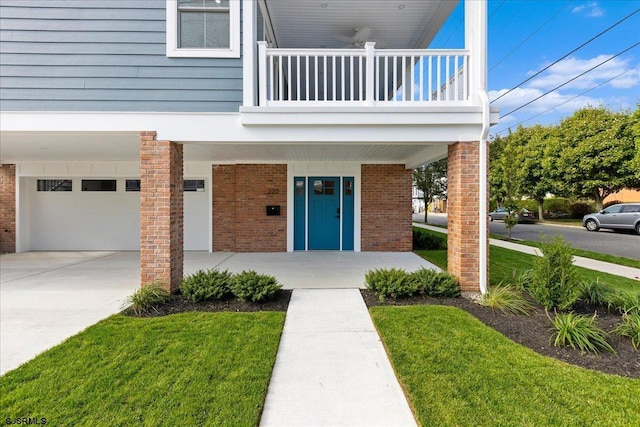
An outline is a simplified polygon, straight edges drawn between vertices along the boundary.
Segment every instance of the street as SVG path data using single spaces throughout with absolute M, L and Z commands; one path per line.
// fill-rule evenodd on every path
M 615 232 L 610 230 L 601 230 L 597 232 L 589 232 L 582 227 L 539 224 L 519 224 L 512 228 L 512 239 L 539 241 L 541 235 L 549 237 L 556 235 L 563 235 L 566 241 L 571 242 L 573 247 L 576 248 L 600 253 L 620 256 L 633 259 L 640 260 L 640 237 L 630 231 Z M 428 213 L 428 224 L 442 226 L 447 226 L 447 214 L 440 214 Z M 490 223 L 490 233 L 506 237 L 507 231 L 503 221 L 494 221 Z M 413 214 L 413 221 L 424 224 L 424 214 Z

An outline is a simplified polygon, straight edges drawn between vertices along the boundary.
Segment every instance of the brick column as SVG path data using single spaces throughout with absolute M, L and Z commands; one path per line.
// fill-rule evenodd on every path
M 388 251 L 399 252 L 412 251 L 412 222 L 411 218 L 412 206 L 412 170 L 407 170 L 403 164 L 362 164 L 361 172 L 361 251 Z
M 183 239 L 183 146 L 169 141 L 156 141 L 156 132 L 141 132 L 140 159 L 141 197 L 141 285 L 144 286 L 154 282 L 162 284 L 170 292 L 177 292 L 183 273 L 184 248 Z
M 5 164 L 0 166 L 0 253 L 14 253 L 16 250 L 16 166 L 13 164 Z
M 223 251 L 236 252 L 236 246 L 236 165 L 213 165 L 213 205 L 212 209 L 213 215 L 213 251 Z
M 488 217 L 485 212 L 484 221 L 479 220 L 479 180 L 488 178 L 479 176 L 479 142 L 459 142 L 448 147 L 448 180 L 447 184 L 448 244 L 448 271 L 458 278 L 463 291 L 480 292 L 479 261 L 479 233 L 480 227 L 488 227 Z M 484 244 L 488 246 L 488 239 Z

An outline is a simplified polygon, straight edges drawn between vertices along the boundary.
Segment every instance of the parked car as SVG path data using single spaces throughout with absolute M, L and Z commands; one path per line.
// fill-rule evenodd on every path
M 518 223 L 535 223 L 535 215 L 530 211 L 526 209 L 521 209 L 518 213 Z M 508 209 L 501 207 L 496 210 L 489 213 L 490 221 L 499 220 L 504 220 L 508 214 Z
M 601 228 L 610 229 L 620 229 L 635 230 L 636 234 L 640 234 L 640 202 L 638 203 L 623 203 L 610 206 L 597 213 L 588 214 L 584 216 L 582 222 L 584 227 L 589 231 L 597 231 Z

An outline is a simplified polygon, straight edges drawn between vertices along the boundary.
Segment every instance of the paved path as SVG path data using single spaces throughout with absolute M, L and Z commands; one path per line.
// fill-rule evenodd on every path
M 292 295 L 260 426 L 416 426 L 415 421 L 358 289 L 295 289 Z
M 593 270 L 603 272 L 637 280 L 640 280 L 640 269 L 620 265 L 596 260 L 589 258 L 574 256 L 574 265 Z M 495 239 L 490 239 L 490 244 L 493 245 L 533 255 L 541 256 L 540 250 L 534 247 Z M 412 225 L 419 227 L 447 234 L 447 230 L 439 227 L 435 227 L 423 224 L 415 223 Z

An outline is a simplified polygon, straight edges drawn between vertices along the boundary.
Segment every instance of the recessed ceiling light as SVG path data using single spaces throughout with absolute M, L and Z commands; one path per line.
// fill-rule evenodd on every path
M 398 9 L 402 10 L 403 8 L 404 10 L 405 6 L 404 4 L 400 4 L 399 6 L 398 4 Z

